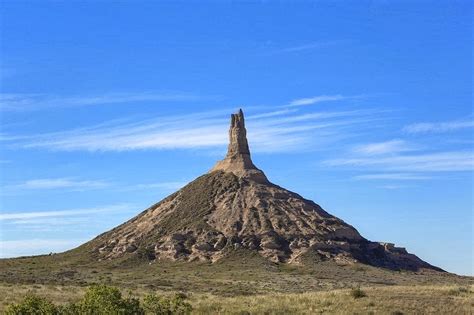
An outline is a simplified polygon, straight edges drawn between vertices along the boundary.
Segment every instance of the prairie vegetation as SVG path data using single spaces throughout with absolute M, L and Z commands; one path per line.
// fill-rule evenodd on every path
M 361 289 L 367 296 L 355 298 L 352 293 L 351 289 L 335 290 L 295 294 L 275 294 L 252 296 L 221 298 L 213 296 L 205 298 L 200 297 L 192 302 L 195 314 L 336 314 L 472 314 L 474 307 L 474 296 L 473 287 L 441 286 L 385 286 L 365 288 Z
M 64 304 L 57 304 L 45 297 L 28 292 L 24 298 L 18 303 L 11 303 L 6 306 L 5 315 L 45 314 L 52 315 L 71 315 L 94 314 L 110 314 L 139 315 L 150 314 L 163 315 L 178 314 L 183 315 L 190 314 L 192 307 L 186 300 L 185 294 L 176 294 L 171 297 L 148 294 L 141 300 L 130 293 L 125 298 L 119 288 L 103 285 L 93 285 L 86 290 L 84 295 L 81 299 Z
M 92 290 L 79 287 L 43 286 L 0 286 L 1 309 L 5 310 L 7 302 L 21 302 L 24 294 L 28 292 L 46 300 L 42 307 L 52 310 L 51 304 L 56 304 L 60 314 L 77 314 L 75 313 L 61 313 L 61 310 L 75 309 L 71 305 L 89 310 L 96 307 L 95 301 L 99 300 L 101 305 L 109 307 L 119 306 L 136 312 L 138 306 L 146 314 L 219 314 L 354 314 L 471 314 L 474 307 L 474 287 L 433 285 L 397 286 L 386 286 L 355 288 L 363 292 L 354 295 L 354 289 L 344 289 L 304 293 L 275 293 L 260 295 L 225 297 L 209 294 L 189 294 L 187 298 L 165 293 L 128 292 L 123 290 L 122 297 L 118 296 L 115 288 Z M 98 296 L 105 291 L 106 300 Z
M 389 270 L 360 264 L 338 265 L 331 262 L 308 265 L 294 265 L 273 263 L 256 254 L 237 250 L 233 255 L 213 264 L 196 262 L 140 261 L 133 260 L 91 261 L 90 257 L 86 257 L 73 253 L 0 260 L 0 314 L 11 303 L 18 303 L 28 294 L 39 296 L 58 306 L 80 302 L 89 287 L 99 284 L 119 288 L 123 298 L 132 297 L 137 298 L 143 307 L 146 295 L 155 294 L 153 301 L 167 301 L 180 291 L 188 297 L 185 301 L 191 305 L 193 314 L 351 314 L 472 314 L 474 278 L 426 270 L 415 272 Z

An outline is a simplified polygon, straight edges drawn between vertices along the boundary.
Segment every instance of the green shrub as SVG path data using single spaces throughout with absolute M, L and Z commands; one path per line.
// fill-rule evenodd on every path
M 5 315 L 27 315 L 55 315 L 60 313 L 56 305 L 44 298 L 31 294 L 27 294 L 24 299 L 20 303 L 16 304 L 10 304 L 5 311 Z
M 69 304 L 62 306 L 59 307 L 59 314 L 64 315 L 76 315 L 81 313 L 79 306 L 77 304 L 69 303 Z
M 76 303 L 67 305 L 61 309 L 61 313 L 69 315 L 90 314 L 119 314 L 123 315 L 132 314 L 144 314 L 144 310 L 140 306 L 139 300 L 131 297 L 127 298 L 123 298 L 119 289 L 117 288 L 104 285 L 95 285 L 88 288 L 83 299 Z
M 165 315 L 187 315 L 191 313 L 192 307 L 186 300 L 187 297 L 183 294 L 177 294 L 171 297 L 164 297 L 151 294 L 144 297 L 142 309 L 139 299 L 131 297 L 124 298 L 118 288 L 105 285 L 94 285 L 88 288 L 83 298 L 79 301 L 75 303 L 70 303 L 64 306 L 57 306 L 48 300 L 44 298 L 29 294 L 20 303 L 9 305 L 5 311 L 5 315 L 100 315 L 104 314 L 111 315 L 142 315 L 146 314 Z
M 357 288 L 353 288 L 350 293 L 353 298 L 356 299 L 360 298 L 365 297 L 367 296 L 365 292 L 358 287 Z
M 186 315 L 191 313 L 192 308 L 190 304 L 185 301 L 186 297 L 184 294 L 177 294 L 171 298 L 158 296 L 154 294 L 146 295 L 143 301 L 143 307 L 147 314 L 164 315 L 175 315 L 173 314 L 182 315 Z

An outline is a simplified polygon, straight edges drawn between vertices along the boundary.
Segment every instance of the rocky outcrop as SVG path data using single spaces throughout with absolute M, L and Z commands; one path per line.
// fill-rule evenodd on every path
M 209 172 L 219 171 L 230 172 L 239 177 L 253 180 L 262 183 L 268 183 L 268 180 L 263 172 L 254 165 L 251 159 L 249 147 L 246 135 L 246 132 L 244 116 L 241 108 L 237 114 L 231 114 L 231 119 L 229 133 L 229 142 L 227 155 L 224 160 L 217 162 L 215 166 Z
M 228 152 L 224 160 L 218 162 L 210 172 L 198 178 L 181 189 L 143 212 L 138 216 L 91 241 L 92 252 L 100 259 L 113 259 L 130 255 L 135 255 L 151 260 L 180 260 L 191 261 L 198 260 L 214 262 L 225 257 L 229 251 L 245 249 L 257 252 L 271 261 L 298 264 L 314 263 L 325 260 L 346 264 L 358 262 L 386 268 L 416 270 L 420 268 L 440 269 L 432 266 L 406 251 L 389 243 L 372 242 L 362 237 L 355 228 L 326 212 L 317 204 L 283 188 L 269 182 L 264 173 L 253 164 L 247 140 L 243 112 L 231 115 Z

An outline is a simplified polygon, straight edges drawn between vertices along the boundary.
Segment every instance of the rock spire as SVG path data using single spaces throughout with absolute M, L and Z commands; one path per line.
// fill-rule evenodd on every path
M 229 142 L 227 154 L 224 160 L 219 161 L 211 170 L 210 172 L 221 170 L 227 172 L 231 172 L 240 177 L 245 178 L 250 178 L 258 182 L 269 182 L 263 172 L 254 165 L 251 159 L 249 147 L 246 135 L 245 121 L 242 109 L 239 109 L 238 113 L 234 114 L 231 114 L 231 118 L 229 132 Z
M 250 152 L 246 136 L 246 133 L 244 117 L 242 109 L 239 109 L 239 112 L 235 114 L 231 114 L 231 123 L 229 131 L 229 141 L 228 150 L 226 158 L 231 158 L 240 155 L 246 155 L 250 156 Z

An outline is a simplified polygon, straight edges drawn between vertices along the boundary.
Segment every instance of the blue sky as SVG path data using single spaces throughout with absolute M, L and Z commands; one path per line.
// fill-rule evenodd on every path
M 472 29 L 470 1 L 342 1 L 233 3 L 229 2 L 172 3 L 98 1 L 94 2 L 1 1 L 0 105 L 1 257 L 62 251 L 84 242 L 126 220 L 211 168 L 225 154 L 229 114 L 242 107 L 246 115 L 249 140 L 255 164 L 264 170 L 271 181 L 317 202 L 326 210 L 353 225 L 368 239 L 396 243 L 435 265 L 460 274 L 473 274 L 473 202 Z

